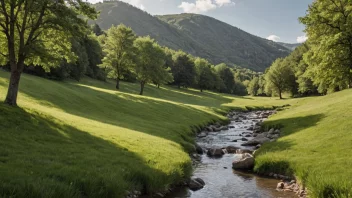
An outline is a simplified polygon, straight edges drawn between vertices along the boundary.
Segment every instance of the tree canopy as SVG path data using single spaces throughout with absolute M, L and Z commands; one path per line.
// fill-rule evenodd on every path
M 75 35 L 80 34 L 85 27 L 86 29 L 86 22 L 78 15 L 84 15 L 92 18 L 96 17 L 96 13 L 94 9 L 90 7 L 87 2 L 80 0 L 59 0 L 55 1 L 51 0 L 43 0 L 39 1 L 33 0 L 19 0 L 15 1 L 5 0 L 0 0 L 0 29 L 1 63 L 5 64 L 9 63 L 11 70 L 11 74 L 9 87 L 5 102 L 11 105 L 17 105 L 17 96 L 20 77 L 25 65 L 39 65 L 48 70 L 52 67 L 59 65 L 63 58 L 70 62 L 76 58 L 71 51 L 71 38 Z

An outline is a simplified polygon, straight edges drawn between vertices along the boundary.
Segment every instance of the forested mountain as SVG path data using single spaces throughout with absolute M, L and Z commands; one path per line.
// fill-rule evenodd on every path
M 141 10 L 123 2 L 113 2 L 109 3 L 101 3 L 95 4 L 96 9 L 100 12 L 100 17 L 95 21 L 104 31 L 112 26 L 122 23 L 132 28 L 138 36 L 143 36 L 148 35 L 157 40 L 159 44 L 169 47 L 176 50 L 180 49 L 195 56 L 198 56 L 210 60 L 213 64 L 226 63 L 230 65 L 236 65 L 258 71 L 264 71 L 276 58 L 288 55 L 290 50 L 274 42 L 252 35 L 237 28 L 207 16 L 192 14 L 187 14 L 160 16 L 152 16 Z
M 300 43 L 292 43 L 294 44 L 289 43 L 277 42 L 279 44 L 293 51 L 294 50 L 299 46 L 303 44 Z

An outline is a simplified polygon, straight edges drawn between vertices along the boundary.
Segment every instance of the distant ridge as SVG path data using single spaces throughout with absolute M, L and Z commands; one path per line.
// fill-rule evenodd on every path
M 94 5 L 101 14 L 95 22 L 104 30 L 109 28 L 113 25 L 117 25 L 122 23 L 130 27 L 140 36 L 148 35 L 157 40 L 159 44 L 176 50 L 180 49 L 193 55 L 208 59 L 214 64 L 225 63 L 251 69 L 255 71 L 264 71 L 276 58 L 286 56 L 291 52 L 288 48 L 276 43 L 250 34 L 237 28 L 213 18 L 201 15 L 193 14 L 166 15 L 162 16 L 153 16 L 129 4 L 118 1 L 112 2 L 98 3 Z

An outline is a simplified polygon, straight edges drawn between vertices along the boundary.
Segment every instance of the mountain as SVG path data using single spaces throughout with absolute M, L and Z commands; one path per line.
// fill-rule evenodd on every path
M 301 45 L 301 43 L 297 43 L 291 44 L 287 43 L 277 42 L 279 44 L 291 50 L 292 51 L 294 51 L 297 47 Z
M 208 59 L 212 64 L 226 63 L 230 65 L 236 65 L 256 71 L 264 71 L 276 58 L 288 56 L 290 50 L 276 43 L 250 34 L 237 28 L 213 18 L 201 15 L 191 14 L 168 15 L 162 16 L 153 16 L 135 7 L 123 2 L 118 1 L 93 4 L 100 13 L 100 15 L 96 21 L 90 21 L 90 23 L 96 23 L 105 31 L 113 25 L 117 25 L 122 23 L 132 28 L 138 36 L 142 36 L 149 35 L 156 40 L 159 44 L 170 48 L 176 50 L 180 49 L 193 55 Z

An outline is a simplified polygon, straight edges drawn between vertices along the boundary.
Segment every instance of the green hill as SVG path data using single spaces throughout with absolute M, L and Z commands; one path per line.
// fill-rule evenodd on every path
M 211 121 L 225 119 L 221 114 L 228 108 L 269 107 L 290 104 L 292 106 L 267 120 L 264 126 L 281 126 L 284 136 L 276 142 L 263 145 L 256 155 L 256 172 L 277 172 L 294 175 L 309 188 L 311 197 L 328 197 L 333 194 L 337 197 L 348 197 L 352 192 L 350 178 L 352 174 L 350 168 L 352 160 L 348 153 L 351 148 L 352 137 L 351 132 L 352 90 L 347 90 L 326 96 L 296 99 L 279 100 L 267 97 L 237 97 L 209 92 L 201 92 L 191 89 L 179 89 L 165 86 L 159 89 L 153 86 L 146 86 L 145 96 L 138 95 L 139 85 L 131 83 L 121 83 L 121 91 L 114 90 L 114 82 L 100 82 L 85 77 L 80 83 L 70 81 L 58 82 L 24 74 L 21 83 L 18 108 L 0 104 L 0 197 L 122 197 L 127 191 L 138 190 L 148 193 L 166 189 L 189 175 L 191 170 L 191 162 L 187 152 L 194 149 L 194 129 Z M 9 73 L 0 70 L 0 100 L 4 100 L 7 89 Z
M 117 25 L 121 23 L 131 27 L 135 31 L 137 35 L 142 36 L 148 35 L 157 40 L 160 44 L 177 50 L 180 49 L 193 55 L 208 59 L 214 64 L 218 64 L 222 62 L 247 68 L 257 71 L 264 71 L 277 57 L 283 57 L 289 54 L 290 50 L 276 43 L 250 34 L 213 18 L 201 15 L 191 14 L 170 15 L 162 16 L 152 16 L 141 10 L 123 2 L 115 2 L 111 3 L 99 3 L 94 5 L 99 12 L 100 10 L 100 15 L 96 22 L 104 31 L 113 25 Z
M 187 153 L 194 148 L 194 129 L 211 121 L 225 119 L 220 113 L 225 108 L 223 104 L 231 103 L 235 98 L 227 95 L 168 87 L 157 88 L 153 86 L 147 86 L 145 90 L 145 96 L 139 96 L 139 84 L 121 83 L 121 91 L 116 91 L 114 82 L 105 83 L 86 78 L 79 83 L 72 81 L 58 82 L 24 74 L 21 79 L 20 91 L 18 100 L 20 108 L 10 107 L 0 102 L 0 197 L 123 197 L 125 191 L 139 190 L 146 193 L 167 189 L 172 184 L 179 182 L 189 175 L 191 170 L 191 161 Z M 7 90 L 9 73 L 0 70 L 0 101 L 3 101 Z M 258 102 L 244 98 L 236 98 L 238 105 L 258 105 Z M 282 101 L 274 100 L 268 98 L 262 101 L 262 105 L 275 103 L 282 104 Z
M 299 101 L 292 103 L 292 107 L 275 115 L 266 122 L 266 126 L 281 126 L 284 136 L 274 143 L 267 144 L 262 147 L 257 154 L 256 159 L 256 165 L 255 169 L 259 172 L 271 172 L 297 176 L 300 181 L 308 188 L 310 197 L 351 197 L 352 193 L 352 184 L 351 180 L 352 172 L 352 157 L 348 154 L 352 147 L 352 135 L 351 131 L 352 125 L 352 90 L 347 90 L 321 97 L 304 98 Z

